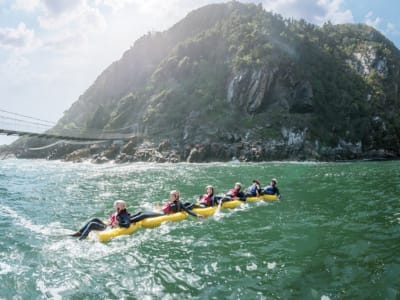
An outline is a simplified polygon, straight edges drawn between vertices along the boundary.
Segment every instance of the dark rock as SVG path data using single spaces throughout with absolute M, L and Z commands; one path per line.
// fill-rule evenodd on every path
M 94 144 L 89 147 L 90 151 L 90 152 L 92 155 L 101 153 L 103 151 L 111 144 L 108 143 L 98 143 Z
M 120 147 L 116 144 L 112 144 L 109 149 L 108 149 L 102 153 L 102 156 L 106 157 L 108 159 L 114 159 L 117 155 L 119 152 Z
M 158 146 L 158 151 L 161 152 L 168 150 L 171 148 L 171 144 L 169 140 L 163 140 Z
M 177 151 L 173 150 L 167 154 L 163 154 L 167 162 L 173 163 L 177 163 L 182 161 L 181 157 Z
M 132 140 L 131 140 L 126 144 L 124 145 L 121 151 L 121 152 L 125 154 L 130 155 L 134 154 L 135 148 L 137 146 L 137 142 Z
M 363 154 L 363 158 L 366 159 L 393 159 L 398 157 L 398 155 L 396 153 L 382 149 L 372 149 L 374 150 L 369 150 L 369 151 Z
M 67 154 L 65 158 L 65 161 L 74 162 L 82 162 L 82 161 L 91 157 L 91 154 L 90 149 L 86 148 L 84 148 L 72 152 L 72 153 Z
M 203 145 L 199 145 L 196 147 L 192 148 L 189 155 L 187 159 L 187 162 L 202 162 L 207 161 L 208 151 L 208 147 L 207 147 Z

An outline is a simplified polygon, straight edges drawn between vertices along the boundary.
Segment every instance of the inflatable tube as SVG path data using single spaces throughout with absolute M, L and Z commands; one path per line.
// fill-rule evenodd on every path
M 245 201 L 237 200 L 230 200 L 228 201 L 224 201 L 221 206 L 224 208 L 235 208 L 243 204 L 244 202 Z
M 122 235 L 128 235 L 132 234 L 136 231 L 141 227 L 148 228 L 152 228 L 160 226 L 163 222 L 174 222 L 183 220 L 188 218 L 188 214 L 185 212 L 180 212 L 176 213 L 170 214 L 154 217 L 146 218 L 136 223 L 132 223 L 129 228 L 125 228 L 119 227 L 108 230 L 102 231 L 95 231 L 96 239 L 102 242 L 105 242 L 115 237 Z M 205 217 L 209 216 L 214 215 L 218 207 L 216 206 L 211 206 L 213 207 L 197 208 L 192 209 L 193 212 L 197 214 Z M 269 195 L 265 194 L 258 197 L 247 197 L 245 202 L 266 201 L 274 201 L 280 198 L 278 195 Z M 222 203 L 221 208 L 227 208 L 232 209 L 237 207 L 244 203 L 244 201 L 238 200 L 230 200 Z
M 140 222 L 136 223 L 131 223 L 129 227 L 127 228 L 120 227 L 116 228 L 111 228 L 113 229 L 102 231 L 96 231 L 96 235 L 98 240 L 102 242 L 106 242 L 112 238 L 122 235 L 129 235 L 134 233 L 140 226 Z
M 269 194 L 264 194 L 257 197 L 246 197 L 246 201 L 248 202 L 263 201 L 274 201 L 279 199 L 279 196 L 276 194 L 271 195 Z
M 143 219 L 141 222 L 141 226 L 147 228 L 152 228 L 160 226 L 163 222 L 167 222 L 170 221 L 174 222 L 183 220 L 187 218 L 188 216 L 186 212 L 179 212 L 177 213 L 169 214 L 160 216 Z
M 197 208 L 192 209 L 193 212 L 199 215 L 201 215 L 205 217 L 209 216 L 214 215 L 217 209 L 217 206 L 211 206 L 213 207 Z

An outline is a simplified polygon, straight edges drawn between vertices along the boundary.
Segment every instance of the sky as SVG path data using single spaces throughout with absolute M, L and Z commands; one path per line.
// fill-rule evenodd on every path
M 121 58 L 122 54 L 131 47 L 136 39 L 151 31 L 164 31 L 183 18 L 192 10 L 208 4 L 226 2 L 214 0 L 46 0 L 0 0 L 0 111 L 10 111 L 44 120 L 56 122 L 85 91 L 95 80 L 100 73 L 113 62 Z M 400 1 L 396 0 L 260 0 L 257 1 L 245 0 L 239 2 L 262 4 L 264 9 L 297 19 L 303 19 L 314 24 L 321 25 L 328 21 L 334 24 L 347 23 L 365 23 L 374 27 L 380 31 L 400 49 Z M 14 138 L 0 135 L 0 144 L 10 143 Z

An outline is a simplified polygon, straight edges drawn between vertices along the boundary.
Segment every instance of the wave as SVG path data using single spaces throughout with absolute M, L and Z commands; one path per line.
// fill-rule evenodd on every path
M 20 226 L 33 232 L 41 235 L 48 236 L 59 235 L 63 235 L 69 231 L 61 227 L 61 223 L 57 222 L 53 222 L 45 225 L 41 225 L 35 224 L 26 216 L 18 214 L 19 213 L 14 210 L 4 205 L 0 205 L 0 215 L 7 216 L 11 218 L 12 220 L 11 224 L 14 226 Z

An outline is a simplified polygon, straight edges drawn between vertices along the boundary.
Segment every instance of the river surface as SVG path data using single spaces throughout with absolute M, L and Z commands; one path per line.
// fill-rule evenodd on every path
M 29 160 L 2 160 L 0 164 L 0 299 L 324 299 L 400 299 L 400 161 L 336 163 L 273 163 L 159 164 L 138 163 L 122 165 L 109 164 L 95 165 L 88 163 L 77 164 L 53 161 Z M 248 186 L 254 178 L 266 185 L 272 177 L 276 177 L 282 196 L 281 201 L 250 203 L 236 209 L 222 210 L 220 214 L 203 220 L 190 219 L 175 223 L 166 223 L 155 229 L 140 229 L 132 235 L 118 237 L 107 243 L 80 241 L 68 236 L 92 217 L 106 218 L 113 212 L 112 203 L 118 199 L 126 199 L 129 212 L 150 209 L 166 200 L 171 189 L 179 189 L 185 201 L 193 201 L 202 193 L 206 184 L 214 184 L 217 193 L 226 192 L 237 180 Z

